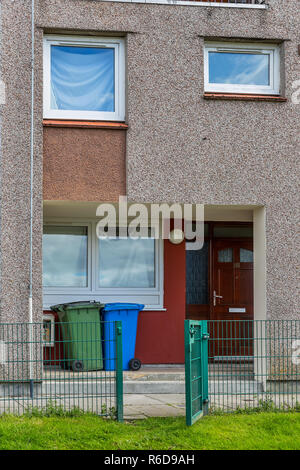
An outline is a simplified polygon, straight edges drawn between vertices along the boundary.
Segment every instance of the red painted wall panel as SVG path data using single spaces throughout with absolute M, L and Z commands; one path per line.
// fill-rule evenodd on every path
M 184 331 L 185 309 L 185 242 L 175 246 L 165 239 L 164 248 L 164 306 L 167 311 L 159 312 L 141 312 L 139 316 L 136 347 L 136 352 L 135 356 L 141 360 L 143 364 L 177 364 L 184 363 Z

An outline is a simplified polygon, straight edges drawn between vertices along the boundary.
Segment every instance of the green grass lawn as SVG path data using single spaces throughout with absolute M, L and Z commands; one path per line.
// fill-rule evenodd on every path
M 50 450 L 55 449 L 116 450 L 164 450 L 255 449 L 300 449 L 300 413 L 259 413 L 255 414 L 239 414 L 215 416 L 206 416 L 193 426 L 187 429 L 183 418 L 154 418 L 121 424 L 110 420 L 105 420 L 93 415 L 84 415 L 76 417 L 22 417 L 6 416 L 0 418 L 0 449 L 15 449 L 24 450 L 41 449 Z

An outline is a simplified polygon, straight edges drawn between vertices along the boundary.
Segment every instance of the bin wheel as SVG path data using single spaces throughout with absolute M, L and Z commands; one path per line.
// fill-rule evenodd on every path
M 72 366 L 72 370 L 75 372 L 80 372 L 84 370 L 84 365 L 82 361 L 76 360 L 74 362 L 73 360 Z
M 129 369 L 135 371 L 139 370 L 141 367 L 141 361 L 139 359 L 135 358 L 134 358 L 129 361 Z

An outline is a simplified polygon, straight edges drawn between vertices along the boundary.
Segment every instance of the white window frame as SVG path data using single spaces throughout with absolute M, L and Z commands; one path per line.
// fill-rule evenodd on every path
M 163 286 L 164 278 L 163 273 L 164 269 L 163 256 L 163 239 L 155 240 L 155 287 L 149 288 L 104 288 L 98 287 L 98 239 L 96 233 L 96 227 L 98 220 L 82 219 L 63 221 L 55 219 L 48 219 L 43 225 L 65 226 L 72 225 L 88 227 L 88 286 L 84 288 L 65 287 L 43 287 L 43 306 L 44 310 L 48 310 L 51 305 L 55 305 L 60 303 L 71 302 L 82 300 L 95 300 L 103 303 L 114 302 L 137 302 L 145 305 L 145 310 L 164 310 L 163 305 Z
M 204 84 L 205 92 L 235 93 L 248 94 L 255 94 L 278 95 L 280 94 L 280 54 L 279 45 L 275 44 L 249 43 L 214 42 L 205 42 L 204 49 Z M 256 85 L 225 84 L 209 83 L 209 52 L 222 52 L 241 53 L 241 52 L 257 54 L 267 54 L 270 58 L 270 85 L 266 86 Z
M 91 265 L 92 247 L 91 238 L 92 228 L 92 224 L 87 222 L 81 222 L 65 223 L 61 221 L 57 223 L 44 223 L 44 226 L 48 225 L 57 226 L 78 226 L 87 228 L 87 287 L 72 287 L 68 286 L 64 287 L 55 287 L 49 286 L 44 288 L 44 290 L 50 293 L 54 292 L 55 293 L 64 293 L 67 291 L 70 293 L 76 293 L 80 294 L 85 292 L 90 289 L 92 285 L 91 280 Z
M 130 294 L 134 295 L 138 292 L 147 294 L 152 293 L 154 294 L 157 293 L 157 283 L 159 276 L 159 251 L 158 247 L 157 240 L 155 240 L 155 257 L 154 261 L 155 273 L 154 271 L 155 287 L 129 288 L 125 288 L 117 287 L 119 288 L 107 287 L 103 288 L 99 287 L 99 245 L 99 241 L 97 237 L 93 237 L 96 244 L 94 251 L 95 261 L 94 263 L 95 267 L 94 271 L 95 277 L 94 281 L 95 283 L 95 289 L 112 295 L 117 294 L 123 294 L 127 295 Z
M 45 119 L 89 120 L 108 121 L 125 121 L 125 46 L 123 38 L 99 37 L 91 37 L 46 35 L 44 37 L 43 60 L 44 67 L 43 68 L 44 75 L 43 84 L 43 94 L 44 110 L 43 114 Z M 115 112 L 76 110 L 67 110 L 51 109 L 51 45 L 71 46 L 78 47 L 82 46 L 93 47 L 105 47 L 113 48 L 115 52 Z
M 48 342 L 45 340 L 44 339 L 43 346 L 46 347 L 54 347 L 55 343 L 55 319 L 54 315 L 50 314 L 44 314 L 43 317 L 43 326 L 47 323 L 49 324 L 50 322 L 50 342 Z

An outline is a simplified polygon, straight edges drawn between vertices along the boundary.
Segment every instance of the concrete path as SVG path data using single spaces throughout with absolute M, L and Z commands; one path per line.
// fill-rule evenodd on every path
M 133 419 L 142 419 L 150 417 L 168 417 L 185 416 L 185 394 L 138 394 L 128 394 L 124 395 L 124 419 L 128 420 Z

